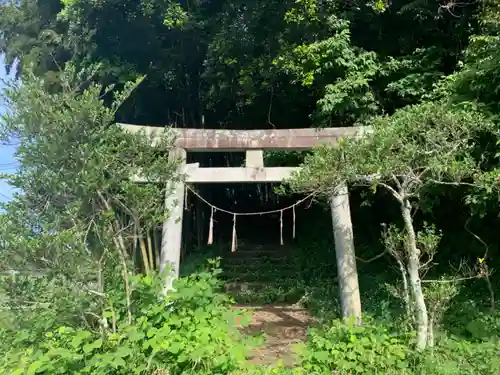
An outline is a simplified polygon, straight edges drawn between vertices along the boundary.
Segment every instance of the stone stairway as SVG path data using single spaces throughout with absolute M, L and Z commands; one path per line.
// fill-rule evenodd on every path
M 298 302 L 303 295 L 303 290 L 298 289 L 298 266 L 294 256 L 294 248 L 289 246 L 240 245 L 235 253 L 227 252 L 221 254 L 222 277 L 226 280 L 225 288 L 228 293 L 234 296 L 237 303 L 234 309 L 250 311 L 253 315 L 250 324 L 241 330 L 246 334 L 252 336 L 261 336 L 264 340 L 262 346 L 252 351 L 248 360 L 253 365 L 272 365 L 280 361 L 287 367 L 292 367 L 298 360 L 293 349 L 297 343 L 303 343 L 306 339 L 307 329 L 312 320 L 306 309 L 302 308 Z
M 223 277 L 228 281 L 259 282 L 273 282 L 280 278 L 293 277 L 295 270 L 295 266 L 293 256 L 293 249 L 285 246 L 270 247 L 246 245 L 238 248 L 234 253 L 228 252 L 223 254 L 221 258 L 221 264 L 223 272 Z
M 246 244 L 239 246 L 235 253 L 227 252 L 221 254 L 221 267 L 223 271 L 222 276 L 225 281 L 226 291 L 234 295 L 240 295 L 244 294 L 248 297 L 254 294 L 267 293 L 269 298 L 269 294 L 285 294 L 295 285 L 297 278 L 297 266 L 294 260 L 294 249 L 289 246 L 263 246 Z

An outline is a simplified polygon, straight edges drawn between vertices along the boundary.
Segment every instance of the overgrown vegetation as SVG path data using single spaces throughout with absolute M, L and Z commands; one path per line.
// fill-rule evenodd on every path
M 44 327 L 43 335 L 34 339 L 30 327 L 20 329 L 12 341 L 2 343 L 6 353 L 0 367 L 2 373 L 23 374 L 146 374 L 150 373 L 189 374 L 203 374 L 228 373 L 243 366 L 250 341 L 244 340 L 235 328 L 238 312 L 229 308 L 231 301 L 226 295 L 217 292 L 217 281 L 214 270 L 179 280 L 176 285 L 176 291 L 163 300 L 157 300 L 164 283 L 161 278 L 154 275 L 130 277 L 131 296 L 127 297 L 117 288 L 105 297 L 109 305 L 100 316 L 95 316 L 101 323 L 100 328 L 96 323 L 78 327 L 54 324 L 50 327 Z M 127 320 L 128 297 L 133 305 L 131 322 Z
M 425 204 L 425 194 L 433 185 L 448 184 L 458 184 L 481 173 L 479 162 L 474 159 L 474 149 L 478 146 L 480 134 L 493 130 L 494 126 L 479 113 L 469 109 L 454 109 L 451 104 L 437 102 L 414 105 L 398 111 L 389 118 L 382 118 L 373 124 L 373 133 L 365 137 L 342 140 L 341 145 L 335 148 L 323 147 L 307 158 L 303 168 L 297 175 L 294 187 L 325 191 L 329 196 L 342 181 L 366 184 L 375 190 L 379 187 L 388 191 L 401 207 L 401 218 L 404 225 L 403 250 L 392 250 L 393 255 L 399 263 L 405 286 L 405 298 L 410 305 L 409 296 L 413 298 L 411 304 L 414 309 L 417 332 L 417 347 L 424 348 L 428 344 L 433 345 L 432 327 L 422 288 L 422 276 L 433 261 L 439 239 L 431 230 L 417 232 L 412 217 L 419 204 Z
M 500 315 L 498 311 L 498 218 L 500 198 L 500 47 L 500 5 L 495 1 L 389 1 L 287 0 L 280 1 L 66 0 L 4 2 L 0 10 L 1 48 L 9 68 L 19 74 L 4 92 L 6 110 L 0 129 L 1 140 L 18 142 L 16 174 L 2 176 L 19 191 L 0 213 L 0 368 L 1 374 L 114 374 L 322 374 L 491 375 L 500 373 Z M 293 254 L 286 259 L 263 259 L 207 260 L 226 253 L 221 243 L 206 250 L 205 210 L 195 203 L 188 207 L 186 231 L 193 234 L 183 255 L 183 272 L 173 291 L 164 294 L 165 275 L 158 275 L 158 227 L 172 208 L 163 206 L 171 184 L 135 183 L 130 176 L 173 182 L 181 179 L 175 162 L 165 157 L 174 139 L 167 126 L 154 149 L 145 134 L 127 135 L 116 123 L 121 122 L 191 127 L 272 128 L 364 125 L 372 127 L 363 135 L 305 153 L 269 153 L 265 159 L 271 163 L 304 167 L 280 192 L 316 192 L 321 203 L 346 181 L 352 188 L 351 201 L 364 317 L 361 326 L 340 320 L 331 220 L 318 204 L 299 219 Z M 317 317 L 305 343 L 297 346 L 297 360 L 293 368 L 279 363 L 261 367 L 248 362 L 249 352 L 263 342 L 239 329 L 248 324 L 251 316 L 233 308 L 234 302 L 300 304 Z M 238 200 L 237 211 L 260 204 L 275 207 L 282 197 L 267 186 L 224 189 L 222 194 L 211 187 L 199 187 L 217 203 Z M 241 162 L 237 156 L 201 155 L 202 164 L 227 166 Z

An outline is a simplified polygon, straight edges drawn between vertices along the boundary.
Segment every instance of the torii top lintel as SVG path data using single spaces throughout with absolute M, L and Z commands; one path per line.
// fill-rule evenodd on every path
M 369 127 L 338 127 L 336 128 L 312 128 L 290 129 L 244 130 L 209 129 L 188 129 L 178 128 L 172 129 L 175 133 L 175 146 L 193 152 L 208 151 L 234 151 L 257 150 L 307 150 L 324 143 L 333 144 L 343 137 L 361 136 Z M 120 124 L 123 129 L 132 133 L 143 131 L 149 136 L 153 135 L 153 143 L 155 134 L 159 135 L 164 129 L 160 127 Z

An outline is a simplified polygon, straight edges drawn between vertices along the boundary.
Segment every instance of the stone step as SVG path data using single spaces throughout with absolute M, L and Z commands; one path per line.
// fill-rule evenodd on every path
M 221 255 L 233 255 L 238 256 L 238 255 L 255 253 L 262 254 L 274 253 L 289 254 L 294 254 L 295 250 L 285 246 L 281 247 L 280 245 L 276 247 L 265 247 L 259 248 L 247 247 L 243 248 L 239 247 L 233 252 L 229 250 L 221 252 Z
M 273 259 L 269 260 L 249 259 L 234 259 L 222 261 L 220 264 L 222 268 L 233 267 L 248 267 L 246 266 L 253 267 L 271 267 L 271 266 L 279 268 L 280 267 L 285 267 L 294 266 L 298 264 L 297 262 L 292 259 Z
M 253 281 L 248 282 L 246 281 L 229 281 L 224 284 L 224 291 L 228 293 L 256 292 L 260 292 L 267 289 L 281 290 L 285 292 L 296 291 L 303 291 L 303 289 L 299 288 L 296 284 L 290 280 L 286 280 L 278 283 L 271 282 Z
M 295 271 L 299 268 L 293 263 L 272 264 L 250 263 L 246 264 L 242 264 L 226 264 L 221 267 L 224 273 L 228 271 L 235 272 L 272 272 L 291 271 Z
M 259 282 L 280 281 L 285 280 L 293 278 L 298 274 L 294 271 L 280 272 L 276 272 L 272 273 L 268 272 L 233 272 L 229 271 L 221 273 L 221 278 L 226 280 L 246 282 Z
M 295 267 L 299 264 L 290 259 L 282 259 L 278 260 L 269 261 L 249 260 L 240 260 L 242 261 L 233 260 L 222 262 L 220 263 L 220 267 L 224 269 L 229 268 L 243 268 L 247 267 L 254 268 L 261 268 L 259 267 L 268 268 L 274 268 L 278 269 L 283 267 L 284 268 Z
M 292 255 L 270 254 L 265 255 L 257 256 L 253 255 L 243 256 L 229 256 L 221 257 L 221 262 L 280 262 L 293 260 L 297 258 Z

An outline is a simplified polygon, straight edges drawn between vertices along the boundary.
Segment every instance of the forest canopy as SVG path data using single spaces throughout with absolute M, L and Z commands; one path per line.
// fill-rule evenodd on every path
M 78 69 L 96 64 L 100 67 L 93 79 L 105 84 L 120 84 L 146 74 L 145 81 L 121 113 L 129 122 L 157 124 L 176 123 L 191 127 L 203 125 L 233 127 L 272 127 L 289 128 L 316 125 L 344 125 L 363 121 L 373 116 L 392 112 L 396 109 L 450 91 L 462 94 L 460 89 L 477 70 L 481 71 L 468 94 L 493 104 L 499 101 L 480 82 L 495 84 L 494 62 L 485 60 L 495 48 L 497 4 L 472 0 L 463 2 L 415 1 L 319 1 L 315 0 L 255 1 L 250 2 L 198 0 L 192 1 L 150 0 L 49 1 L 24 0 L 1 7 L 2 50 L 6 55 L 8 68 L 20 60 L 21 67 L 33 64 L 36 73 L 46 78 L 48 84 L 57 84 L 59 67 L 71 60 Z

